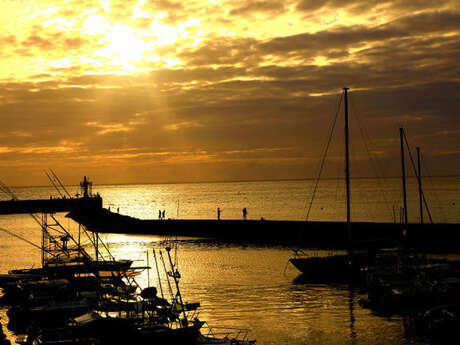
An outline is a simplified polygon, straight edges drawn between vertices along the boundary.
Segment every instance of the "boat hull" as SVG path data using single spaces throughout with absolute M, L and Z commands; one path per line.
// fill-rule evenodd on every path
M 331 255 L 333 256 L 321 257 L 308 257 L 292 258 L 289 260 L 302 274 L 302 278 L 309 281 L 320 281 L 329 282 L 348 283 L 352 282 L 357 283 L 365 283 L 366 277 L 363 267 L 359 262 L 352 263 L 347 255 Z

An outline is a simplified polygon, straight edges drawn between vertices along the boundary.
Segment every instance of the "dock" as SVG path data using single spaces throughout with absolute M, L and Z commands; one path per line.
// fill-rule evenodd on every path
M 0 215 L 13 214 L 42 213 L 68 212 L 76 208 L 83 208 L 87 209 L 89 208 L 102 209 L 103 201 L 100 196 L 90 196 L 92 197 L 68 198 L 38 199 L 34 200 L 6 200 L 0 201 Z
M 67 216 L 83 224 L 91 231 L 102 233 L 116 233 L 142 235 L 174 236 L 202 238 L 225 242 L 246 243 L 253 243 L 265 245 L 284 245 L 308 248 L 331 249 L 345 249 L 348 243 L 346 222 L 277 220 L 230 219 L 226 220 L 208 219 L 140 219 L 112 212 L 104 208 L 88 210 L 84 212 L 71 211 Z M 460 226 L 456 224 L 409 224 L 406 230 L 406 237 L 402 237 L 401 224 L 391 223 L 355 222 L 352 224 L 353 234 L 353 246 L 358 249 L 363 248 L 395 247 L 404 241 L 413 248 L 430 252 L 460 252 Z
M 102 209 L 103 203 L 102 197 L 98 194 L 92 194 L 92 184 L 85 175 L 81 184 L 80 182 L 81 193 L 74 197 L 70 195 L 58 179 L 60 188 L 52 179 L 54 185 L 60 194 L 58 198 L 50 196 L 50 199 L 19 200 L 15 194 L 7 187 L 3 185 L 1 187 L 2 191 L 12 198 L 9 200 L 0 200 L 0 215 L 12 214 L 45 213 L 68 212 L 75 209 L 80 210 L 98 210 Z M 81 198 L 77 196 L 81 194 Z

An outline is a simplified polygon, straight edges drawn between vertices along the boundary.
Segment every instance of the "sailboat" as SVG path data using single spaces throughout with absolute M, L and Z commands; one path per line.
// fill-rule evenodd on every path
M 313 257 L 302 254 L 296 253 L 295 257 L 288 260 L 309 280 L 317 280 L 331 282 L 363 282 L 365 279 L 364 267 L 362 263 L 362 254 L 358 255 L 353 251 L 351 237 L 351 211 L 350 188 L 349 140 L 348 107 L 348 92 L 349 88 L 345 87 L 343 90 L 344 99 L 345 145 L 345 166 L 346 198 L 346 209 L 347 217 L 346 224 L 348 239 L 347 253 L 340 255 L 331 255 L 323 257 Z

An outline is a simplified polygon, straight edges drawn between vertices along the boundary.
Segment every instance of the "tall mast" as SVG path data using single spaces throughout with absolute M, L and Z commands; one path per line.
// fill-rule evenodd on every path
M 349 128 L 348 121 L 349 123 L 348 116 L 348 92 L 349 88 L 343 87 L 344 92 L 345 120 L 345 164 L 346 186 L 346 197 L 347 219 L 348 246 L 348 254 L 352 255 L 353 252 L 351 242 L 352 244 L 351 237 L 351 217 L 350 186 L 350 177 L 349 154 Z
M 422 184 L 421 165 L 421 161 L 420 148 L 418 147 L 416 147 L 417 156 L 418 174 L 418 181 L 419 195 L 419 199 L 420 219 L 420 223 L 423 224 L 423 197 Z
M 403 128 L 400 128 L 400 134 L 401 156 L 402 181 L 403 193 L 403 208 L 404 222 L 403 227 L 404 225 L 404 229 L 407 233 L 408 216 L 407 213 L 407 202 L 406 183 L 405 168 L 404 147 L 404 136 L 405 136 Z

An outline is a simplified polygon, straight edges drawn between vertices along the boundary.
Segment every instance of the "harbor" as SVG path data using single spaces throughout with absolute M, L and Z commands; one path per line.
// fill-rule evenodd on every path
M 0 345 L 456 345 L 460 323 L 460 125 L 459 117 L 460 5 L 458 1 L 318 1 L 148 0 L 50 1 L 2 1 L 0 115 Z
M 79 193 L 87 203 L 74 203 L 65 217 L 79 225 L 77 234 L 73 233 L 51 212 L 42 212 L 41 218 L 30 212 L 41 231 L 41 245 L 35 244 L 25 237 L 4 228 L 0 230 L 39 249 L 41 256 L 41 266 L 12 269 L 0 276 L 1 304 L 7 308 L 8 329 L 16 335 L 16 343 L 23 345 L 36 344 L 49 345 L 65 343 L 89 345 L 93 344 L 114 345 L 130 342 L 137 344 L 202 345 L 208 344 L 253 345 L 257 340 L 248 338 L 249 328 L 240 328 L 234 336 L 217 336 L 207 322 L 197 317 L 201 302 L 186 302 L 179 287 L 182 276 L 178 265 L 179 237 L 196 237 L 199 243 L 208 240 L 245 247 L 249 245 L 279 245 L 292 248 L 293 252 L 287 262 L 301 273 L 292 283 L 336 285 L 343 284 L 349 288 L 350 340 L 355 337 L 354 296 L 356 289 L 368 297 L 359 298 L 359 306 L 382 315 L 401 315 L 406 335 L 437 341 L 451 338 L 460 324 L 460 315 L 455 307 L 460 301 L 460 259 L 433 257 L 434 252 L 453 253 L 457 250 L 456 223 L 452 224 L 450 233 L 442 230 L 445 224 L 435 225 L 422 187 L 420 153 L 417 147 L 418 167 L 413 166 L 418 189 L 420 225 L 409 224 L 408 195 L 404 157 L 406 148 L 411 153 L 404 129 L 400 128 L 401 161 L 403 194 L 398 223 L 371 223 L 352 221 L 349 157 L 348 122 L 348 88 L 344 88 L 345 134 L 345 205 L 346 222 L 313 222 L 309 219 L 321 175 L 316 179 L 305 222 L 298 222 L 248 219 L 248 207 L 242 207 L 242 220 L 221 220 L 222 208 L 217 206 L 217 220 L 197 220 L 179 219 L 179 201 L 177 205 L 177 219 L 166 218 L 166 209 L 158 209 L 158 220 L 143 220 L 119 214 L 102 208 L 102 200 L 99 194 L 93 195 L 92 184 L 85 175 Z M 116 259 L 101 235 L 114 233 L 126 235 L 154 235 L 162 237 L 161 249 L 146 249 L 146 266 L 133 266 L 134 259 Z M 74 199 L 51 169 L 50 181 L 63 199 Z M 301 247 L 309 249 L 327 248 L 331 250 L 345 249 L 345 253 L 312 254 Z M 157 286 L 151 286 L 149 251 L 153 254 Z M 2 182 L 2 190 L 14 203 L 21 199 Z M 141 284 L 136 277 L 147 269 L 147 286 Z M 162 278 L 157 255 L 160 259 L 167 285 Z M 422 222 L 426 211 L 431 224 Z M 169 287 L 169 300 L 162 286 Z M 442 242 L 432 241 L 434 233 Z M 446 244 L 455 242 L 453 247 Z
M 403 197 L 398 222 L 393 204 L 393 223 L 352 220 L 351 181 L 349 166 L 347 88 L 344 88 L 345 112 L 345 195 L 335 200 L 344 206 L 347 221 L 312 221 L 310 217 L 321 175 L 315 181 L 310 204 L 304 221 L 255 219 L 248 216 L 249 206 L 242 206 L 242 219 L 222 219 L 223 203 L 212 200 L 217 207 L 217 220 L 180 218 L 180 202 L 176 207 L 176 218 L 167 217 L 165 208 L 158 208 L 158 219 L 143 219 L 121 214 L 119 205 L 114 212 L 104 208 L 103 193 L 93 194 L 92 184 L 85 176 L 75 197 L 53 172 L 48 176 L 60 198 L 45 200 L 34 199 L 21 203 L 19 195 L 2 183 L 1 190 L 11 199 L 3 203 L 5 213 L 14 213 L 14 206 L 20 211 L 28 211 L 38 227 L 41 244 L 34 244 L 29 233 L 25 236 L 0 226 L 1 232 L 40 250 L 40 264 L 11 269 L 0 275 L 1 303 L 8 319 L 7 327 L 19 345 L 95 344 L 110 345 L 132 344 L 204 345 L 208 344 L 253 345 L 259 338 L 269 345 L 277 336 L 266 337 L 269 331 L 259 334 L 255 331 L 257 338 L 249 337 L 251 321 L 247 318 L 241 327 L 234 325 L 231 317 L 222 336 L 200 315 L 203 293 L 193 294 L 198 300 L 186 301 L 182 286 L 182 264 L 192 271 L 199 266 L 193 258 L 179 263 L 179 256 L 189 242 L 196 246 L 195 253 L 201 257 L 201 245 L 245 249 L 281 247 L 281 252 L 291 251 L 284 270 L 291 266 L 299 273 L 291 283 L 313 287 L 325 285 L 332 295 L 338 288 L 348 292 L 348 303 L 342 306 L 341 321 L 348 320 L 349 342 L 357 338 L 355 312 L 358 307 L 380 316 L 399 316 L 398 324 L 404 327 L 403 337 L 432 341 L 451 339 L 460 324 L 460 315 L 456 307 L 460 302 L 460 259 L 450 257 L 459 251 L 458 223 L 434 223 L 421 182 L 421 166 L 414 167 L 418 191 L 419 223 L 409 222 L 408 186 L 405 171 L 405 146 L 410 150 L 404 129 L 400 128 Z M 114 256 L 113 236 L 145 236 L 141 241 L 154 235 L 157 239 L 148 245 L 144 242 L 146 257 L 142 265 L 132 265 L 140 259 Z M 259 295 L 251 290 L 263 290 L 270 286 L 265 278 L 251 281 L 243 299 Z M 215 278 L 211 276 L 205 285 L 221 295 L 229 287 L 214 288 Z M 228 263 L 232 275 L 241 270 L 232 259 Z M 203 197 L 199 193 L 192 197 L 194 210 Z M 252 314 L 270 311 L 265 301 L 263 308 L 252 310 Z M 136 253 L 133 249 L 122 245 L 120 251 L 126 254 Z M 329 210 L 340 214 L 338 206 L 327 203 Z M 231 305 L 231 316 L 244 311 Z M 328 325 L 320 328 L 328 333 L 334 328 Z M 142 186 L 133 197 L 145 194 Z M 136 277 L 147 271 L 143 282 Z M 423 223 L 425 211 L 431 223 Z M 349 310 L 348 318 L 343 315 L 344 306 Z M 227 291 L 227 302 L 235 291 Z M 266 258 L 259 255 L 251 264 Z M 291 320 L 298 327 L 299 317 Z M 314 333 L 304 332 L 311 340 Z M 197 285 L 195 290 L 202 291 L 203 286 Z M 273 262 L 268 261 L 269 268 L 273 270 Z M 168 195 L 163 190 L 157 197 Z M 139 208 L 140 202 L 129 204 Z M 120 201 L 127 195 L 120 192 Z M 316 299 L 317 303 L 324 302 L 324 298 Z M 294 194 L 286 193 L 290 201 Z M 245 204 L 249 199 L 239 197 Z M 149 202 L 146 208 L 155 209 Z M 217 187 L 211 183 L 207 188 Z M 262 322 L 268 319 L 263 314 Z
M 347 226 L 345 222 L 337 221 L 312 221 L 288 220 L 252 219 L 179 219 L 175 218 L 159 219 L 142 219 L 122 214 L 103 207 L 103 198 L 98 194 L 81 197 L 56 197 L 48 199 L 26 200 L 6 200 L 0 201 L 0 214 L 17 214 L 66 212 L 68 217 L 82 224 L 91 231 L 100 233 L 141 234 L 145 235 L 201 237 L 219 241 L 273 245 L 298 246 L 304 248 L 331 249 L 345 249 L 347 245 Z M 410 223 L 405 230 L 413 248 L 422 251 L 446 253 L 459 251 L 460 236 L 459 232 L 460 224 L 454 223 Z M 400 243 L 403 230 L 401 224 L 386 222 L 358 222 L 353 223 L 353 240 L 358 247 L 394 247 Z M 433 237 L 434 232 L 437 236 Z
M 134 261 L 133 267 L 154 267 L 152 250 L 163 250 L 170 239 L 175 239 L 178 247 L 178 263 L 181 275 L 181 290 L 185 302 L 200 302 L 200 320 L 205 320 L 216 330 L 220 328 L 250 329 L 249 339 L 256 339 L 258 344 L 302 344 L 306 342 L 321 343 L 348 343 L 354 340 L 364 344 L 420 344 L 405 328 L 405 314 L 400 312 L 392 314 L 391 318 L 379 316 L 365 301 L 369 298 L 368 293 L 361 288 L 349 289 L 347 284 L 319 284 L 303 280 L 299 272 L 288 260 L 293 257 L 292 244 L 284 245 L 278 242 L 203 238 L 189 235 L 198 234 L 193 227 L 188 235 L 175 234 L 166 225 L 174 219 L 152 219 L 152 198 L 156 209 L 166 209 L 169 216 L 178 214 L 172 210 L 177 206 L 177 195 L 187 195 L 192 201 L 207 188 L 209 201 L 202 197 L 201 204 L 194 203 L 193 207 L 187 208 L 187 200 L 183 198 L 179 214 L 190 219 L 197 209 L 204 212 L 189 223 L 182 224 L 186 229 L 192 224 L 217 223 L 218 219 L 206 220 L 215 210 L 200 206 L 216 201 L 216 196 L 235 195 L 231 191 L 243 186 L 246 192 L 241 203 L 234 206 L 235 224 L 234 230 L 248 223 L 247 232 L 254 223 L 261 222 L 259 215 L 265 214 L 269 221 L 274 215 L 267 212 L 267 205 L 258 208 L 254 201 L 269 191 L 280 197 L 279 189 L 308 190 L 308 181 L 287 181 L 281 182 L 258 182 L 226 184 L 123 186 L 96 186 L 104 202 L 103 212 L 111 212 L 114 221 L 131 213 L 130 222 L 134 219 L 164 226 L 161 234 L 98 233 L 100 237 L 108 245 L 114 257 Z M 0 231 L 2 247 L 1 273 L 20 268 L 40 266 L 41 251 Z M 36 243 L 41 241 L 40 228 L 29 215 L 3 215 L 0 219 L 2 228 L 10 229 Z M 141 286 L 158 286 L 154 273 L 143 270 L 137 278 Z M 78 223 L 67 216 L 68 212 L 55 213 L 60 223 L 78 234 Z M 8 338 L 13 340 L 17 337 L 7 327 L 8 316 L 4 308 L 0 315 Z M 454 261 L 459 258 L 455 253 L 427 254 L 431 257 Z M 329 255 L 329 250 L 303 248 L 311 257 Z M 225 216 L 231 217 L 229 199 L 218 199 Z M 273 206 L 269 209 L 289 214 L 297 205 L 291 201 L 283 210 Z M 242 205 L 248 205 L 248 219 L 242 219 Z M 304 222 L 283 219 L 279 224 L 299 224 Z M 53 189 L 39 190 L 42 195 L 54 194 Z M 268 227 L 259 229 L 258 236 L 265 236 Z M 15 189 L 19 199 L 27 189 Z M 131 201 L 139 195 L 147 195 L 136 203 Z M 452 186 L 453 178 L 439 181 Z M 158 191 L 170 199 L 158 199 Z M 284 325 L 277 322 L 281 314 L 285 320 Z M 388 339 L 378 336 L 384 333 L 392 335 Z M 230 224 L 232 219 L 221 219 L 225 224 Z M 166 275 L 162 272 L 162 281 L 166 284 Z M 92 247 L 88 243 L 84 245 L 90 252 Z M 132 222 L 126 229 L 136 228 Z M 147 250 L 150 254 L 149 265 L 146 256 Z M 338 254 L 345 254 L 344 250 L 337 250 Z M 20 257 L 11 254 L 21 252 Z M 179 189 L 181 194 L 172 193 Z M 335 181 L 329 184 L 336 187 Z
M 187 344 L 191 345 L 221 343 L 221 344 L 250 345 L 256 341 L 247 339 L 247 330 L 226 331 L 225 336 L 219 337 L 206 321 L 200 320 L 196 311 L 200 306 L 200 302 L 190 303 L 184 302 L 179 285 L 181 275 L 175 262 L 174 242 L 170 242 L 158 250 L 152 249 L 156 269 L 155 274 L 159 283 L 156 287 L 150 285 L 150 279 L 147 280 L 147 286 L 141 286 L 135 277 L 146 270 L 149 277 L 151 261 L 147 259 L 146 266 L 133 266 L 134 260 L 126 259 L 117 260 L 100 237 L 89 234 L 80 226 L 76 236 L 53 215 L 49 214 L 40 219 L 32 217 L 41 232 L 41 247 L 25 239 L 23 240 L 40 250 L 41 262 L 40 267 L 27 267 L 9 270 L 7 274 L 0 275 L 0 287 L 2 291 L 0 305 L 6 309 L 8 330 L 14 334 L 16 344 L 105 344 L 109 345 L 130 343 L 141 344 Z M 160 275 L 163 275 L 169 289 L 169 297 L 161 284 Z M 164 271 L 159 270 L 156 254 L 160 256 Z M 90 246 L 83 247 L 82 237 L 90 241 Z M 10 341 L 5 339 L 5 344 Z

